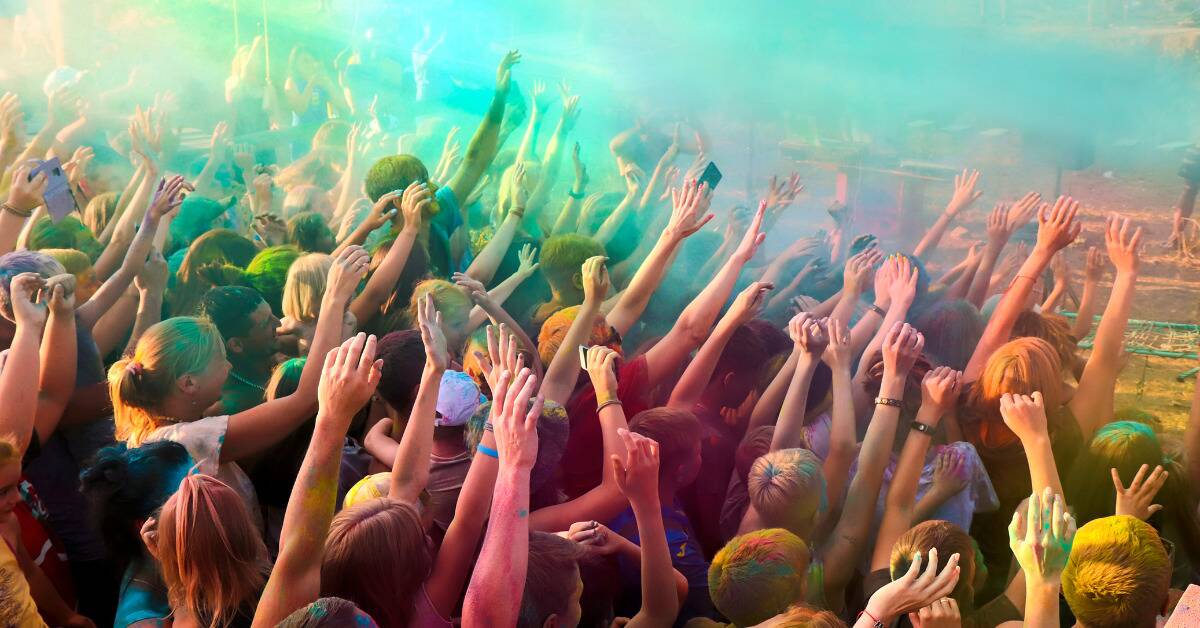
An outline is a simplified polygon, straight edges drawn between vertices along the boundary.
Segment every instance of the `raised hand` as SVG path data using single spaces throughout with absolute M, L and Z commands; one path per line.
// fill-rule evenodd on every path
M 524 162 L 517 162 L 512 171 L 509 188 L 512 196 L 512 211 L 518 216 L 522 216 L 526 208 L 529 197 L 529 191 L 527 188 L 527 175 Z
M 789 334 L 797 350 L 813 359 L 820 359 L 830 341 L 828 330 L 828 319 L 817 319 L 806 313 L 793 318 L 789 325 Z
M 520 343 L 515 334 L 511 333 L 505 324 L 501 324 L 498 329 L 491 325 L 487 326 L 486 335 L 488 350 L 488 356 L 476 355 L 479 360 L 489 387 L 494 395 L 500 387 L 500 377 L 502 373 L 516 373 L 520 371 L 523 366 L 523 358 L 518 351 Z M 493 410 L 499 411 L 494 403 Z
M 1162 509 L 1161 505 L 1153 503 L 1155 496 L 1165 483 L 1168 478 L 1169 474 L 1161 465 L 1157 465 L 1147 479 L 1146 474 L 1149 469 L 1149 464 L 1143 464 L 1127 489 L 1124 485 L 1116 468 L 1110 469 L 1113 482 L 1116 492 L 1115 515 L 1129 515 L 1145 521 L 1152 515 Z
M 334 421 L 344 431 L 355 414 L 368 402 L 375 391 L 381 377 L 382 360 L 375 360 L 376 336 L 359 333 L 326 355 L 318 388 L 319 420 L 325 419 Z
M 1041 194 L 1031 191 L 1015 202 L 1008 212 L 1008 220 L 1007 229 L 1010 234 L 1014 233 L 1028 223 L 1030 219 L 1034 216 L 1041 200 Z
M 708 213 L 709 206 L 711 201 L 711 193 L 704 184 L 697 184 L 696 180 L 690 180 L 684 184 L 681 190 L 671 190 L 672 206 L 672 214 L 666 229 L 667 234 L 675 241 L 680 241 L 700 230 L 714 218 L 714 214 Z
M 221 121 L 215 127 L 212 136 L 210 146 L 210 161 L 216 164 L 223 164 L 228 160 L 232 145 L 229 135 L 230 131 L 227 122 Z
M 936 547 L 928 550 L 928 560 L 919 552 L 914 554 L 909 568 L 903 576 L 883 586 L 873 594 L 867 604 L 866 610 L 873 618 L 888 619 L 923 608 L 949 594 L 957 583 L 960 573 L 959 561 L 960 557 L 958 553 L 952 554 L 940 571 L 937 570 L 938 554 Z
M 440 371 L 445 371 L 449 366 L 449 355 L 447 347 L 447 343 L 442 330 L 442 317 L 435 305 L 431 296 L 427 294 L 419 299 L 417 309 L 417 322 L 425 349 L 427 362 Z
M 64 273 L 47 279 L 43 292 L 44 298 L 48 303 L 50 312 L 58 317 L 73 316 L 75 308 L 75 296 L 76 280 L 75 276 L 69 273 Z
M 734 325 L 739 325 L 755 318 L 760 314 L 766 301 L 766 295 L 774 288 L 774 284 L 767 282 L 753 282 L 738 295 L 731 306 L 727 315 Z
M 535 112 L 542 112 L 547 110 L 549 103 L 549 99 L 545 82 L 540 80 L 534 80 L 530 93 L 532 107 Z
M 912 304 L 915 299 L 919 282 L 919 269 L 910 262 L 908 257 L 894 253 L 889 259 L 893 265 L 894 277 L 888 287 L 888 291 L 891 305 L 907 308 Z
M 786 181 L 779 181 L 777 176 L 772 176 L 769 182 L 768 192 L 766 197 L 767 209 L 774 214 L 777 215 L 793 203 L 804 190 L 805 186 L 800 181 L 800 175 L 794 171 Z
M 11 180 L 8 198 L 5 204 L 22 214 L 27 214 L 43 204 L 43 198 L 48 182 L 46 173 L 39 173 L 30 179 L 30 173 L 34 166 L 28 162 L 15 167 Z
M 364 221 L 364 225 L 373 231 L 382 227 L 394 220 L 399 213 L 404 192 L 395 190 L 384 194 L 373 204 Z
M 1023 443 L 1039 438 L 1048 438 L 1047 418 L 1045 412 L 1042 395 L 1039 391 L 1034 391 L 1030 396 L 1007 393 L 1002 395 L 1000 402 L 1000 411 L 1005 424 Z
M 885 378 L 890 374 L 897 377 L 905 377 L 912 368 L 921 353 L 924 343 L 923 335 L 907 323 L 896 322 L 885 336 L 882 348 Z
M 1072 515 L 1068 512 L 1061 495 L 1057 495 L 1047 486 L 1042 493 L 1035 491 L 1029 496 L 1026 513 L 1023 517 L 1020 506 L 1016 509 L 1009 527 L 1009 545 L 1027 578 L 1038 582 L 1057 583 L 1067 562 L 1076 528 L 1076 523 Z
M 1090 246 L 1087 253 L 1085 271 L 1085 281 L 1094 283 L 1100 281 L 1104 275 L 1105 263 L 1098 248 L 1094 246 Z
M 578 120 L 581 113 L 579 106 L 580 96 L 576 95 L 564 96 L 560 125 L 561 132 L 565 134 L 569 133 L 574 127 Z
M 370 256 L 362 246 L 352 245 L 344 248 L 333 261 L 327 279 L 326 298 L 336 299 L 336 303 L 343 304 L 347 303 L 368 271 L 370 262 Z
M 1052 254 L 1064 248 L 1073 242 L 1080 233 L 1082 225 L 1075 220 L 1079 207 L 1079 202 L 1068 196 L 1060 196 L 1051 208 L 1044 204 L 1040 207 L 1038 214 L 1039 227 L 1035 249 L 1040 250 L 1048 254 Z
M 970 206 L 982 196 L 982 191 L 975 190 L 980 174 L 979 170 L 970 170 L 964 169 L 961 174 L 955 176 L 954 185 L 954 192 L 944 212 L 953 218 Z
M 956 403 L 961 389 L 962 372 L 943 366 L 929 371 L 925 375 L 922 381 L 922 405 L 937 409 L 937 420 L 952 409 Z
M 961 614 L 956 601 L 951 597 L 944 597 L 917 611 L 917 618 L 920 623 L 914 622 L 915 626 L 922 628 L 961 628 Z
M 749 262 L 754 256 L 765 239 L 766 234 L 762 232 L 762 227 L 766 209 L 766 201 L 762 200 L 759 204 L 750 225 L 734 253 L 734 258 L 744 264 Z
M 63 171 L 67 175 L 69 183 L 73 185 L 78 185 L 84 178 L 89 165 L 94 158 L 94 150 L 89 146 L 80 146 L 74 151 L 70 160 L 63 164 Z
M 572 148 L 572 162 L 574 170 L 574 180 L 571 192 L 577 196 L 582 195 L 587 186 L 589 179 L 585 165 L 581 159 L 580 154 L 580 145 L 577 141 Z
M 44 297 L 44 289 L 46 285 L 46 280 L 36 273 L 20 273 L 12 278 L 10 285 L 10 297 L 15 321 L 18 326 L 27 326 L 39 328 L 45 323 L 48 313 Z
M 497 69 L 496 82 L 496 91 L 500 93 L 507 93 L 511 86 L 511 72 L 513 67 L 521 61 L 521 54 L 516 50 L 510 50 L 502 59 Z
M 598 399 L 617 399 L 618 385 L 616 371 L 616 363 L 620 356 L 617 352 L 603 345 L 589 346 L 586 353 L 586 369 L 595 390 Z
M 148 210 L 146 218 L 156 222 L 177 210 L 185 199 L 187 192 L 194 191 L 194 187 L 181 176 L 177 175 L 170 178 L 161 180 Z
M 853 359 L 850 342 L 850 333 L 845 324 L 836 319 L 831 318 L 826 321 L 828 340 L 828 345 L 823 354 L 822 358 L 831 369 L 839 369 L 851 370 Z
M 252 145 L 242 143 L 235 146 L 233 156 L 233 163 L 244 172 L 252 171 L 255 165 L 254 153 Z
M 935 459 L 932 483 L 930 490 L 948 498 L 956 495 L 967 487 L 969 483 L 969 470 L 965 457 L 960 451 L 947 447 L 942 450 Z
M 1142 238 L 1142 231 L 1140 227 L 1133 228 L 1131 221 L 1112 213 L 1106 220 L 1105 242 L 1109 257 L 1119 273 L 1137 273 L 1140 265 L 1139 250 Z
M 872 280 L 871 276 L 875 269 L 876 264 L 882 259 L 882 253 L 873 245 L 848 258 L 843 275 L 843 289 L 856 295 L 861 295 Z
M 605 526 L 593 520 L 594 521 L 579 522 L 572 524 L 566 532 L 558 533 L 563 537 L 580 545 L 589 555 L 602 556 L 611 555 L 622 547 L 624 539 Z
M 536 460 L 538 441 L 536 426 L 543 407 L 543 399 L 539 394 L 531 406 L 530 401 L 538 387 L 538 379 L 527 368 L 521 370 L 507 387 L 507 392 L 503 395 L 502 410 L 499 414 L 493 413 L 493 431 L 496 443 L 496 448 L 501 466 L 526 472 L 531 470 Z
M 528 279 L 539 268 L 538 255 L 538 250 L 530 243 L 526 243 L 518 252 L 518 268 L 515 273 Z
M 147 260 L 135 279 L 135 285 L 139 291 L 162 295 L 166 288 L 169 276 L 169 267 L 166 260 L 157 248 L 152 248 Z
M 403 194 L 400 207 L 404 220 L 403 230 L 413 234 L 421 229 L 424 217 L 428 211 L 432 201 L 432 194 L 427 183 L 414 181 L 405 190 Z
M 582 274 L 584 297 L 586 303 L 598 304 L 604 301 L 611 287 L 609 275 L 606 265 L 607 257 L 601 256 L 597 256 L 587 259 L 582 266 Z
M 1008 241 L 1013 232 L 1009 229 L 1009 208 L 1007 204 L 999 202 L 995 204 L 986 221 L 986 232 L 989 245 L 996 249 L 1002 248 Z
M 659 498 L 658 490 L 659 478 L 659 444 L 653 440 L 620 427 L 617 433 L 624 443 L 627 453 L 627 462 L 622 464 L 618 455 L 612 455 L 611 462 L 617 486 L 623 495 L 633 504 L 654 508 L 658 506 Z

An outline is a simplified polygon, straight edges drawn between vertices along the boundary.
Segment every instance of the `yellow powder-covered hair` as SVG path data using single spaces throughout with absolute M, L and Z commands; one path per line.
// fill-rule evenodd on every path
M 1116 515 L 1091 521 L 1077 531 L 1067 565 L 1062 574 L 1062 594 L 1079 621 L 1090 628 L 1151 628 L 1168 595 L 1172 566 L 1160 537 L 1152 526 L 1132 516 Z
M 820 459 L 810 451 L 798 448 L 774 451 L 759 457 L 752 466 L 746 482 L 751 502 L 763 525 L 767 527 L 783 527 L 802 537 L 809 536 L 825 501 L 825 482 Z

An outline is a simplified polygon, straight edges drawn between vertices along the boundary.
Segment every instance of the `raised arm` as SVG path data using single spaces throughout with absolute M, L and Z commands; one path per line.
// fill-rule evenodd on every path
M 873 277 L 876 265 L 883 259 L 882 253 L 874 246 L 870 246 L 847 260 L 843 275 L 843 286 L 840 298 L 829 319 L 837 320 L 844 325 L 848 326 L 858 304 L 859 299 Z
M 121 266 L 96 291 L 89 300 L 77 309 L 78 323 L 90 329 L 104 312 L 108 310 L 125 291 L 141 271 L 153 247 L 156 232 L 163 217 L 178 210 L 191 186 L 179 175 L 159 183 L 158 190 L 143 217 L 140 228 L 130 244 Z
M 1106 220 L 1106 247 L 1116 270 L 1112 292 L 1096 332 L 1093 348 L 1085 367 L 1076 392 L 1069 403 L 1070 408 L 1079 422 L 1085 442 L 1099 427 L 1113 419 L 1114 389 L 1120 372 L 1125 330 L 1129 319 L 1140 263 L 1138 250 L 1142 239 L 1142 231 L 1126 218 L 1121 218 L 1114 214 Z
M 636 628 L 672 625 L 681 606 L 670 551 L 668 547 L 658 490 L 659 478 L 659 445 L 651 439 L 623 430 L 620 435 L 628 452 L 628 461 L 623 463 L 616 455 L 609 458 L 617 485 L 632 507 L 641 544 L 641 610 L 625 625 Z
M 883 344 L 884 372 L 878 400 L 858 457 L 858 469 L 850 485 L 841 517 L 830 539 L 825 556 L 825 597 L 832 604 L 840 608 L 844 590 L 859 563 L 861 554 L 869 545 L 868 533 L 882 483 L 883 473 L 888 464 L 896 431 L 907 375 L 921 352 L 924 342 L 922 335 L 907 324 L 897 323 L 889 332 Z
M 437 310 L 430 295 L 424 295 L 418 303 L 418 325 L 426 354 L 426 361 L 415 400 L 392 464 L 390 479 L 389 497 L 408 503 L 415 503 L 428 482 L 433 440 L 437 401 L 442 377 L 448 367 L 449 357 L 445 339 L 441 330 L 441 314 Z
M 13 171 L 7 198 L 0 210 L 0 255 L 6 254 L 16 249 L 18 239 L 25 225 L 35 210 L 43 204 L 42 198 L 48 183 L 46 175 L 42 172 L 30 179 L 31 166 L 27 164 L 18 164 Z
M 760 282 L 753 282 L 743 291 L 715 327 L 712 333 L 689 364 L 673 390 L 667 405 L 672 408 L 678 408 L 690 410 L 698 403 L 713 374 L 719 358 L 734 333 L 740 326 L 756 317 L 765 303 L 766 295 L 774 286 Z
M 499 135 L 511 83 L 511 71 L 513 66 L 521 61 L 520 52 L 514 50 L 508 52 L 502 60 L 498 68 L 495 92 L 490 106 L 475 134 L 468 145 L 465 157 L 454 175 L 447 184 L 457 199 L 466 200 L 473 191 L 495 156 L 499 148 Z
M 0 397 L 5 400 L 0 406 L 0 432 L 13 438 L 22 453 L 27 449 L 33 434 L 38 403 L 39 336 L 47 319 L 47 305 L 39 301 L 39 292 L 45 287 L 45 280 L 35 273 L 22 273 L 11 280 L 10 295 L 16 326 L 16 330 L 0 375 Z
M 69 274 L 62 274 L 47 280 L 43 292 L 43 300 L 49 304 L 49 314 L 41 345 L 41 363 L 38 402 L 34 426 L 40 442 L 44 443 L 53 435 L 75 390 L 77 362 L 77 346 L 74 299 L 75 277 Z
M 538 184 L 531 194 L 529 200 L 529 209 L 536 215 L 540 215 L 545 206 L 550 193 L 557 181 L 563 154 L 563 147 L 569 134 L 578 120 L 580 111 L 578 107 L 579 96 L 571 96 L 564 89 L 562 113 L 558 124 L 548 144 L 542 163 L 542 174 Z
M 596 256 L 585 261 L 582 268 L 584 297 L 577 314 L 546 371 L 546 376 L 542 388 L 542 394 L 545 398 L 564 406 L 574 390 L 578 375 L 579 363 L 577 355 L 577 347 L 587 343 L 596 317 L 599 313 L 601 305 L 611 286 L 605 265 L 606 257 Z
M 1054 257 L 1051 265 L 1053 276 L 1053 286 L 1041 304 L 1040 310 L 1045 314 L 1054 314 L 1070 288 L 1069 281 L 1070 271 L 1063 253 L 1061 252 Z
M 1022 265 L 1015 279 L 1004 294 L 992 315 L 964 373 L 968 382 L 978 379 L 989 356 L 1009 339 L 1014 324 L 1022 311 L 1034 286 L 1053 255 L 1074 241 L 1081 229 L 1081 225 L 1074 220 L 1080 204 L 1069 197 L 1061 196 L 1051 209 L 1043 205 L 1038 213 L 1039 226 L 1037 240 L 1032 252 Z
M 626 194 L 617 206 L 601 225 L 593 236 L 597 241 L 606 246 L 615 238 L 620 228 L 636 208 L 636 200 L 641 189 L 643 172 L 631 163 L 623 174 L 626 184 Z
M 537 140 L 543 120 L 543 114 L 548 105 L 546 95 L 546 86 L 543 81 L 535 80 L 530 93 L 531 107 L 527 126 L 516 156 L 516 163 L 522 163 L 528 160 L 536 159 L 537 145 Z
M 492 503 L 491 516 L 481 552 L 469 584 L 463 606 L 463 625 L 515 626 L 521 604 L 528 561 L 530 473 L 536 458 L 538 444 L 536 426 L 543 406 L 541 395 L 529 406 L 538 382 L 525 368 L 517 376 L 504 402 L 504 410 L 493 423 L 496 447 L 500 467 Z
M 829 342 L 828 321 L 812 318 L 806 313 L 801 313 L 790 321 L 788 332 L 794 343 L 797 354 L 797 365 L 782 405 L 770 445 L 770 451 L 799 447 L 803 446 L 803 428 L 811 379 Z
M 831 320 L 828 324 L 829 345 L 822 357 L 831 369 L 832 406 L 829 450 L 823 465 L 823 474 L 826 480 L 826 492 L 830 500 L 829 511 L 833 512 L 840 508 L 845 486 L 857 447 L 851 368 L 853 363 L 849 333 L 841 323 Z
M 160 322 L 162 315 L 163 300 L 168 279 L 169 266 L 158 249 L 154 249 L 141 272 L 135 280 L 139 301 L 132 331 L 126 345 L 126 351 L 133 351 L 140 336 L 152 326 Z
M 306 362 L 295 392 L 230 416 L 225 440 L 221 449 L 221 463 L 235 461 L 263 451 L 283 439 L 312 414 L 316 408 L 321 367 L 317 359 Z M 338 346 L 341 340 L 345 309 L 350 296 L 366 272 L 370 257 L 361 247 L 352 247 L 344 251 L 334 260 L 329 272 L 326 291 L 323 296 L 309 356 L 324 356 Z M 358 334 L 365 340 L 365 334 Z
M 982 191 L 975 190 L 980 174 L 978 170 L 969 171 L 964 169 L 961 174 L 955 175 L 953 194 L 943 213 L 928 230 L 912 254 L 925 262 L 928 258 L 928 254 L 936 249 L 947 228 L 957 217 L 964 210 L 970 206 L 982 196 Z
M 574 169 L 574 180 L 563 207 L 556 219 L 550 231 L 551 236 L 565 233 L 577 232 L 578 228 L 580 201 L 584 198 L 589 180 L 585 166 L 580 157 L 580 145 L 577 141 L 572 148 L 572 161 Z
M 691 352 L 708 338 L 714 321 L 729 297 L 744 266 L 756 253 L 766 236 L 761 230 L 766 206 L 765 202 L 761 202 L 750 225 L 737 248 L 705 288 L 682 312 L 666 336 L 646 353 L 648 379 L 652 385 L 660 382 L 679 367 Z
M 944 414 L 956 403 L 961 385 L 961 372 L 945 367 L 939 367 L 928 372 L 922 380 L 922 403 L 899 458 L 886 499 L 884 513 L 875 543 L 870 566 L 871 571 L 888 568 L 894 543 L 913 525 L 918 486 L 933 433 Z
M 280 551 L 255 612 L 253 627 L 275 626 L 295 610 L 318 599 L 320 595 L 320 570 L 325 540 L 336 509 L 338 474 L 345 435 L 354 416 L 369 400 L 380 381 L 382 362 L 375 360 L 376 337 L 355 336 L 325 355 L 318 392 L 319 406 L 313 435 L 289 499 L 280 536 Z
M 1076 316 L 1071 328 L 1071 335 L 1078 341 L 1083 339 L 1091 332 L 1097 301 L 1096 293 L 1098 284 L 1104 273 L 1105 263 L 1098 249 L 1093 246 L 1088 248 L 1085 270 L 1084 282 Z
M 685 239 L 703 228 L 714 217 L 708 210 L 711 199 L 710 192 L 694 180 L 685 184 L 682 190 L 672 192 L 673 209 L 669 223 L 659 237 L 650 254 L 640 266 L 614 307 L 605 318 L 622 336 L 627 335 L 641 316 L 654 293 L 658 288 L 670 266 L 673 259 Z
M 357 318 L 359 325 L 364 325 L 378 313 L 379 309 L 391 294 L 404 269 L 421 227 L 423 214 L 431 203 L 432 194 L 426 184 L 413 181 L 404 192 L 401 202 L 404 226 L 391 245 L 383 261 L 370 277 L 362 292 L 351 303 L 350 310 Z
M 136 236 L 137 226 L 146 216 L 155 188 L 160 182 L 157 176 L 157 167 L 148 159 L 144 159 L 138 170 L 141 175 L 137 186 L 133 188 L 131 196 L 124 210 L 110 220 L 111 234 L 94 265 L 96 277 L 105 281 L 116 272 L 126 257 L 133 240 Z
M 987 243 L 980 262 L 967 293 L 967 299 L 979 309 L 987 298 L 992 279 L 992 275 L 1000 256 L 1015 230 L 1024 225 L 1032 215 L 1034 209 L 1040 201 L 1040 195 L 1031 191 L 1014 204 L 1011 209 L 1003 203 L 997 203 L 989 215 L 986 223 Z
M 1010 546 L 1020 566 L 1025 583 L 1024 626 L 1035 628 L 1056 628 L 1060 625 L 1059 606 L 1062 573 L 1067 563 L 1076 529 L 1076 524 L 1061 495 L 1047 488 L 1043 491 L 1034 490 L 1030 496 L 1024 517 L 1020 507 L 1015 512 L 1008 530 Z
M 485 284 L 490 283 L 503 260 L 524 218 L 527 206 L 526 173 L 523 162 L 518 162 L 514 168 L 510 184 L 512 192 L 512 205 L 489 241 L 474 259 L 466 271 L 467 275 Z

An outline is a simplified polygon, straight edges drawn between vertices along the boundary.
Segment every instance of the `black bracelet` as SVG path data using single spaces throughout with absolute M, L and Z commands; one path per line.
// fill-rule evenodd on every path
M 567 193 L 569 197 L 576 200 L 581 200 L 585 197 L 585 193 L 581 192 L 577 193 L 571 190 Z
M 886 311 L 876 305 L 872 303 L 868 305 L 868 310 L 878 314 L 881 318 L 886 317 Z
M 931 437 L 934 427 L 927 424 L 922 423 L 914 419 L 911 424 L 911 429 L 917 432 L 924 434 Z
M 902 402 L 898 399 L 887 398 L 881 397 L 876 397 L 874 401 L 875 405 L 884 405 L 898 408 L 902 408 Z

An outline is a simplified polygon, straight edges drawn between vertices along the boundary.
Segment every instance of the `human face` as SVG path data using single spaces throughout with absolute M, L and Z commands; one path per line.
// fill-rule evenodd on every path
M 581 620 L 582 611 L 581 606 L 581 598 L 583 591 L 583 583 L 578 568 L 576 568 L 574 578 L 576 582 L 576 587 L 567 605 L 563 615 L 554 617 L 557 621 L 553 623 L 558 628 L 576 628 Z
M 252 359 L 268 358 L 278 351 L 279 345 L 277 333 L 281 323 L 265 301 L 260 301 L 259 305 L 250 315 L 251 324 L 246 336 L 241 339 L 243 358 Z
M 13 460 L 0 466 L 0 519 L 8 517 L 21 500 L 18 488 L 21 475 L 21 468 L 19 460 Z
M 223 388 L 232 366 L 222 353 L 215 353 L 204 372 L 191 375 L 193 387 L 191 394 L 196 406 L 203 408 L 208 408 L 221 399 Z

